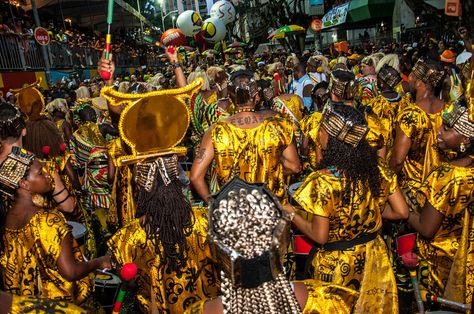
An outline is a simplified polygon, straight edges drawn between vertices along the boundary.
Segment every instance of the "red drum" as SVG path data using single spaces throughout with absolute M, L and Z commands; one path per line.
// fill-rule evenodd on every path
M 303 235 L 293 235 L 293 240 L 292 238 L 293 244 L 293 253 L 299 255 L 309 255 L 309 254 L 311 250 L 314 245 L 314 242 L 307 237 Z
M 414 233 L 410 233 L 412 234 L 408 234 L 397 237 L 396 241 L 397 247 L 397 252 L 399 256 L 403 256 L 405 254 L 412 252 L 415 246 L 416 238 L 416 234 Z

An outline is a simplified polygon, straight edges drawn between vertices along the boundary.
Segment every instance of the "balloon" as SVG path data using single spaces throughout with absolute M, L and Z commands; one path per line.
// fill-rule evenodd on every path
M 219 19 L 215 17 L 212 17 L 206 20 L 205 20 L 203 25 L 201 29 L 202 33 L 202 35 L 207 42 L 214 43 L 220 41 L 224 39 L 226 34 L 226 28 L 224 23 Z
M 223 21 L 225 25 L 226 25 L 235 21 L 236 13 L 235 9 L 231 2 L 223 0 L 216 2 L 211 8 L 210 12 L 210 16 L 213 17 L 217 18 Z
M 178 29 L 169 29 L 163 33 L 161 38 L 161 42 L 164 46 L 168 46 L 172 45 L 177 47 L 186 45 L 186 38 L 184 34 Z
M 195 11 L 191 10 L 187 10 L 180 14 L 177 19 L 177 25 L 184 35 L 191 37 L 200 31 L 202 24 L 202 19 L 199 13 Z

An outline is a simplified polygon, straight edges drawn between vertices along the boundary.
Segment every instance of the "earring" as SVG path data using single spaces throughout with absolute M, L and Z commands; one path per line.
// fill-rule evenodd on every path
M 41 208 L 45 207 L 45 198 L 40 194 L 35 193 L 33 194 L 32 195 L 32 201 L 34 205 Z
M 464 143 L 461 143 L 459 149 L 460 152 L 463 153 L 466 151 L 466 147 Z

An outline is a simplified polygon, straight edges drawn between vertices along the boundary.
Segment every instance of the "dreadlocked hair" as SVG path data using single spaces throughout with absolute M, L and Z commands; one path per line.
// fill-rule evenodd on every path
M 63 144 L 63 140 L 54 122 L 46 119 L 40 119 L 42 120 L 31 121 L 27 121 L 26 125 L 27 133 L 23 140 L 23 145 L 25 149 L 35 154 L 38 158 L 43 159 L 49 157 L 55 157 L 59 156 L 61 152 L 60 149 L 61 144 Z M 43 147 L 49 146 L 50 150 L 47 156 L 43 151 Z
M 143 188 L 138 185 L 137 217 L 144 216 L 144 221 L 142 226 L 145 230 L 148 239 L 154 243 L 155 251 L 161 258 L 161 263 L 160 267 L 166 267 L 166 272 L 176 272 L 179 277 L 181 271 L 186 265 L 187 259 L 186 252 L 188 247 L 186 238 L 192 233 L 194 222 L 194 217 L 191 204 L 186 198 L 182 190 L 182 185 L 178 178 L 173 178 L 166 187 L 160 175 L 157 175 L 156 181 L 149 193 Z
M 240 191 L 230 191 L 227 196 L 219 202 L 219 207 L 214 209 L 209 218 L 216 226 L 214 230 L 220 241 L 246 258 L 256 258 L 271 249 L 274 231 L 281 218 L 277 206 L 270 198 L 256 190 L 241 189 Z M 234 286 L 229 274 L 221 270 L 221 290 L 223 294 L 222 299 L 225 314 L 252 313 L 302 313 L 288 280 L 283 273 L 278 274 L 274 280 L 265 282 L 255 288 L 244 288 Z
M 24 115 L 18 108 L 11 104 L 5 102 L 0 104 L 0 140 L 4 141 L 9 138 L 13 138 L 18 139 L 21 135 L 22 131 L 25 127 L 25 120 Z
M 323 152 L 322 158 L 317 168 L 318 170 L 325 169 L 329 167 L 336 167 L 341 173 L 346 180 L 342 195 L 342 201 L 344 205 L 349 205 L 353 196 L 360 190 L 368 185 L 372 195 L 376 196 L 380 195 L 380 189 L 382 177 L 378 165 L 378 159 L 376 150 L 370 146 L 366 140 L 361 140 L 355 148 L 351 145 L 339 140 L 328 134 L 328 140 L 327 147 Z M 345 119 L 353 122 L 354 124 L 367 126 L 367 123 L 363 114 L 356 109 L 346 105 L 333 105 L 334 111 L 341 115 Z

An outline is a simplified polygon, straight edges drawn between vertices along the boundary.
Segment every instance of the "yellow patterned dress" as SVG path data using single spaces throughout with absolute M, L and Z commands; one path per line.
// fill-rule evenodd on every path
M 444 216 L 443 222 L 434 237 L 429 240 L 418 237 L 418 246 L 421 259 L 421 282 L 426 289 L 434 295 L 443 296 L 448 280 L 457 280 L 464 277 L 464 285 L 448 293 L 455 293 L 458 302 L 471 304 L 474 287 L 474 254 L 473 245 L 474 197 L 474 168 L 459 167 L 444 162 L 440 167 L 433 171 L 424 182 L 420 190 L 426 197 L 428 202 L 440 213 Z M 454 261 L 463 265 L 452 270 Z M 466 250 L 468 242 L 471 242 L 471 248 Z
M 29 313 L 38 314 L 65 313 L 70 314 L 86 314 L 87 312 L 79 307 L 73 304 L 64 301 L 58 300 L 41 298 L 29 296 L 19 296 L 13 295 L 11 312 L 9 313 L 16 314 L 25 314 Z
M 402 171 L 399 176 L 400 180 L 400 184 L 408 204 L 413 209 L 418 211 L 420 207 L 420 203 L 417 197 L 417 193 L 423 181 L 432 170 L 441 164 L 443 158 L 443 154 L 437 146 L 437 130 L 442 124 L 441 113 L 429 114 L 414 103 L 410 103 L 399 114 L 396 119 L 397 124 L 405 135 L 410 139 L 412 143 L 403 165 Z
M 14 295 L 24 295 L 39 296 L 52 299 L 59 299 L 80 305 L 87 301 L 92 291 L 93 285 L 91 275 L 75 282 L 69 282 L 60 275 L 57 264 L 61 249 L 61 242 L 71 231 L 63 215 L 57 211 L 46 211 L 42 209 L 37 212 L 23 228 L 15 230 L 6 228 L 3 240 L 6 246 L 5 252 L 0 255 L 0 262 L 3 284 L 6 291 Z M 74 240 L 74 254 L 76 261 L 83 261 L 82 254 Z
M 319 132 L 322 116 L 322 112 L 314 112 L 314 113 L 304 118 L 300 122 L 300 128 L 302 133 L 308 140 L 308 159 L 310 166 L 314 169 L 316 169 L 318 163 L 317 159 L 317 155 L 316 151 L 321 148 L 321 144 L 319 142 Z
M 388 135 L 387 144 L 389 151 L 387 158 L 388 161 L 390 153 L 393 146 L 395 137 L 396 123 L 396 118 L 399 112 L 403 110 L 410 102 L 409 97 L 400 95 L 393 99 L 389 99 L 383 96 L 384 95 L 380 95 L 370 101 L 369 105 L 374 113 L 380 120 L 380 121 L 386 130 Z
M 151 313 L 154 303 L 160 313 L 182 313 L 190 304 L 203 299 L 215 297 L 219 291 L 220 285 L 211 255 L 207 239 L 208 225 L 206 208 L 193 207 L 195 221 L 192 234 L 187 238 L 188 250 L 187 256 L 188 260 L 187 265 L 182 274 L 170 273 L 166 272 L 166 265 L 162 265 L 160 256 L 156 254 L 154 245 L 151 240 L 147 240 L 147 236 L 138 219 L 136 219 L 120 230 L 108 241 L 108 245 L 114 257 L 118 264 L 135 263 L 138 269 L 137 279 L 138 289 L 136 296 L 141 308 L 144 313 Z
M 314 313 L 373 313 L 398 313 L 398 299 L 395 279 L 385 244 L 378 234 L 374 240 L 343 251 L 339 250 L 331 251 L 321 249 L 317 251 L 312 262 L 314 283 L 311 288 L 314 292 Z M 367 186 L 360 184 L 348 205 L 342 203 L 341 195 L 345 187 L 346 179 L 317 171 L 311 174 L 293 196 L 305 211 L 329 219 L 329 236 L 328 243 L 339 241 L 348 241 L 367 234 L 378 232 L 382 225 L 382 218 L 381 214 L 387 201 L 387 197 L 398 189 L 396 176 L 384 168 L 380 168 L 383 179 L 379 196 L 373 196 Z
M 227 183 L 232 177 L 237 176 L 251 183 L 264 182 L 280 201 L 286 200 L 286 189 L 285 178 L 281 161 L 283 151 L 292 143 L 294 135 L 294 127 L 292 123 L 284 118 L 276 116 L 265 119 L 259 126 L 249 129 L 239 128 L 224 120 L 217 122 L 211 132 L 211 136 L 214 148 L 214 159 L 216 163 L 217 179 L 220 187 Z

